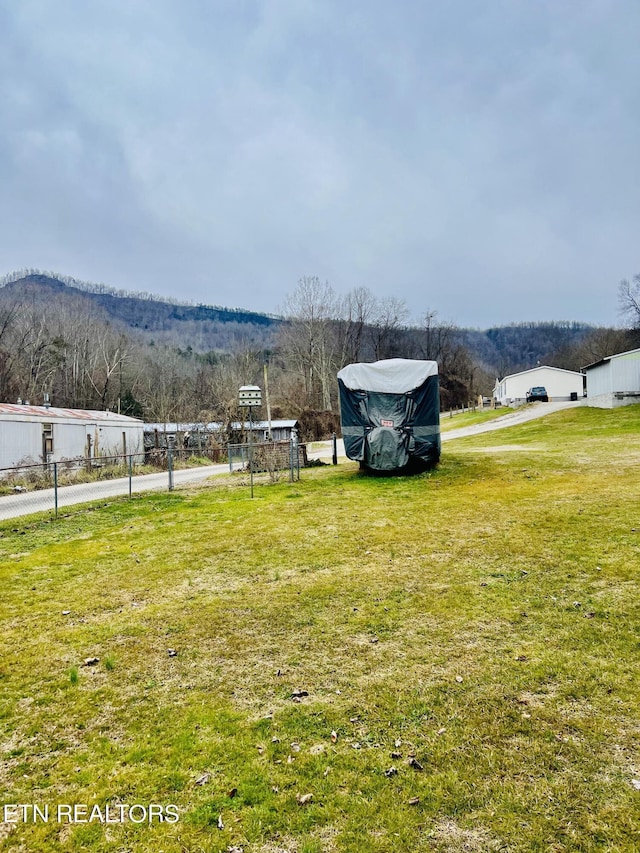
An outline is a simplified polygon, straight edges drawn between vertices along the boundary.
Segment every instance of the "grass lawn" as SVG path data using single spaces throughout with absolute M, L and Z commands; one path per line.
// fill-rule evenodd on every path
M 640 851 L 639 727 L 640 406 L 614 411 L 571 409 L 519 427 L 447 443 L 437 470 L 412 478 L 366 477 L 352 464 L 303 471 L 298 483 L 257 483 L 253 501 L 246 486 L 226 485 L 111 502 L 58 519 L 24 519 L 0 524 L 2 631 L 0 643 L 0 804 L 37 804 L 47 821 L 26 810 L 26 822 L 0 822 L 0 847 L 10 851 L 110 851 L 143 853 L 320 853 L 324 851 Z M 75 821 L 57 808 L 78 806 L 80 820 L 109 803 L 115 822 Z M 150 803 L 162 811 L 148 822 Z
M 441 413 L 440 418 L 441 432 L 446 432 L 450 430 L 488 422 L 513 413 L 513 409 L 503 407 L 495 409 L 478 409 L 474 411 L 462 412 L 452 415 L 446 412 Z

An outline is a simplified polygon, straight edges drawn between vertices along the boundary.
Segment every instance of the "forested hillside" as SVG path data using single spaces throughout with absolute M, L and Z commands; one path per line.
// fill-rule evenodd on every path
M 6 276 L 0 283 L 5 292 L 5 298 L 39 300 L 66 298 L 82 299 L 99 316 L 123 327 L 138 330 L 144 339 L 182 347 L 190 346 L 197 351 L 230 350 L 239 342 L 260 346 L 267 345 L 280 320 L 263 314 L 239 309 L 205 305 L 192 305 L 144 293 L 129 293 L 98 285 L 76 281 L 70 277 L 24 271 Z
M 269 387 L 273 416 L 301 416 L 302 412 L 336 410 L 336 371 L 349 362 L 394 357 L 423 358 L 438 360 L 443 407 L 465 404 L 479 394 L 489 395 L 496 377 L 544 363 L 574 369 L 624 348 L 629 339 L 623 330 L 594 329 L 579 323 L 524 323 L 484 330 L 461 329 L 439 320 L 436 313 L 428 310 L 419 321 L 411 321 L 405 304 L 393 298 L 378 298 L 365 288 L 356 288 L 343 296 L 336 295 L 329 284 L 313 277 L 301 279 L 288 299 L 283 318 L 237 309 L 184 304 L 139 293 L 129 293 L 37 271 L 7 275 L 0 283 L 0 400 L 42 402 L 46 393 L 54 405 L 101 409 L 110 408 L 153 421 L 237 418 L 237 390 L 243 383 L 263 384 L 265 363 L 269 369 Z

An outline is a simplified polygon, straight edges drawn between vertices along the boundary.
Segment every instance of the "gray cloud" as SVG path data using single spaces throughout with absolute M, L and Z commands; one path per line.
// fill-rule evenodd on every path
M 640 8 L 629 0 L 594 0 L 578 5 L 554 2 L 428 3 L 337 2 L 330 0 L 222 0 L 213 4 L 159 0 L 62 0 L 55 4 L 26 0 L 1 3 L 0 252 L 5 272 L 25 266 L 56 270 L 81 278 L 200 301 L 274 311 L 302 275 L 320 275 L 341 292 L 364 284 L 381 296 L 402 296 L 416 319 L 429 309 L 462 325 L 480 325 L 532 319 L 575 319 L 616 322 L 616 282 L 639 271 L 639 61 L 635 44 Z

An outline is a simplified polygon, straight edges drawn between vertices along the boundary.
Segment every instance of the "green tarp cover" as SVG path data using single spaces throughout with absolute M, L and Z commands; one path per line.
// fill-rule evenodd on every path
M 363 363 L 349 365 L 338 372 L 343 440 L 347 456 L 373 470 L 392 471 L 405 468 L 416 462 L 426 465 L 435 464 L 440 457 L 439 392 L 437 362 L 403 359 L 390 359 L 368 364 Z

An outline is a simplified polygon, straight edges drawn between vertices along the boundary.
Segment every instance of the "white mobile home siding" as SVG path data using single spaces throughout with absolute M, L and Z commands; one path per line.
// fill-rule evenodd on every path
M 640 403 L 640 348 L 612 356 L 602 361 L 585 368 L 587 379 L 587 402 L 589 406 L 605 408 L 613 408 L 636 403 Z
M 5 404 L 0 404 L 0 468 L 8 468 L 21 464 L 43 463 L 45 435 L 52 440 L 52 448 L 46 455 L 47 462 L 57 462 L 86 456 L 88 446 L 87 437 L 91 439 L 91 457 L 117 455 L 125 453 L 143 457 L 143 423 L 136 419 L 110 412 L 97 412 Z

